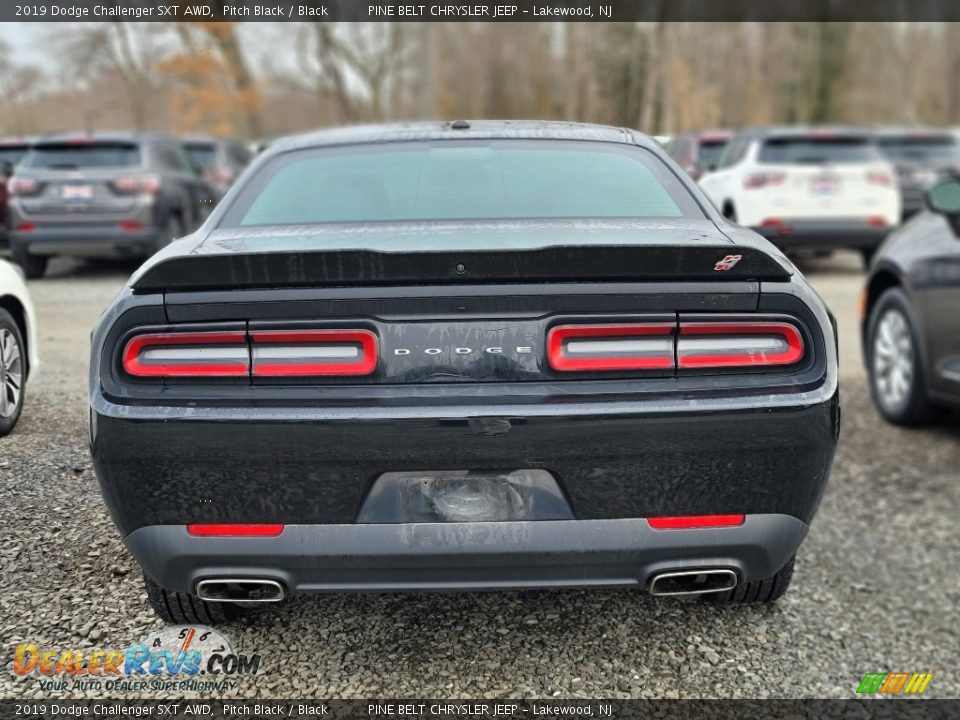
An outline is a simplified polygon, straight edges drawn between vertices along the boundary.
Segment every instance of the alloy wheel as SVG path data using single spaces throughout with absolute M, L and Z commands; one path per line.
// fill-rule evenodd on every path
M 915 361 L 912 337 L 908 321 L 900 309 L 890 308 L 884 312 L 877 325 L 873 342 L 873 360 L 874 382 L 878 400 L 887 410 L 896 411 L 904 407 L 910 400 L 915 373 Z
M 22 390 L 23 372 L 23 366 L 20 346 L 15 335 L 9 330 L 5 328 L 0 328 L 0 417 L 11 417 L 16 413 L 19 403 Z

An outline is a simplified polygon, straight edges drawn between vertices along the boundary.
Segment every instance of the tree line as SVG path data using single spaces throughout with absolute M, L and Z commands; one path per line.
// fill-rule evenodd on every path
M 629 126 L 655 135 L 699 127 L 736 127 L 754 124 L 831 122 L 960 125 L 960 26 L 950 23 L 300 23 L 276 24 L 107 22 L 39 29 L 33 48 L 43 61 L 26 61 L 0 44 L 0 131 L 21 136 L 61 129 L 133 128 L 260 137 L 337 124 L 427 118 L 521 118 L 561 119 Z

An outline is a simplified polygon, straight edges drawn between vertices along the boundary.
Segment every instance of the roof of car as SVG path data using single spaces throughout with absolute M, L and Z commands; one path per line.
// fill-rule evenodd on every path
M 93 132 L 77 131 L 72 131 L 49 133 L 36 139 L 35 144 L 102 141 L 111 142 L 133 142 L 149 140 L 176 140 L 174 136 L 165 133 L 149 131 L 120 131 L 106 130 Z
M 934 137 L 953 137 L 954 135 L 949 129 L 926 126 L 915 125 L 911 126 L 881 126 L 874 129 L 873 134 L 879 137 L 925 137 L 929 136 Z
M 870 129 L 848 125 L 824 125 L 792 125 L 752 127 L 743 129 L 739 134 L 756 137 L 803 137 L 810 136 L 819 137 L 842 136 L 869 137 L 871 133 Z
M 311 147 L 382 142 L 416 141 L 450 139 L 497 139 L 501 138 L 524 139 L 581 140 L 624 143 L 635 143 L 650 147 L 660 147 L 655 141 L 642 134 L 609 126 L 568 122 L 505 120 L 469 120 L 449 122 L 425 122 L 345 127 L 282 137 L 271 143 L 268 150 L 272 153 Z

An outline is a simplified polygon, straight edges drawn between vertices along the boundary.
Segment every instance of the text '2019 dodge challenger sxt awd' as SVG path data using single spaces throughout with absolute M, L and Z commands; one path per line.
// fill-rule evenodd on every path
M 779 251 L 751 231 L 729 224 L 653 141 L 629 130 L 566 123 L 460 122 L 334 130 L 279 141 L 255 161 L 200 230 L 161 251 L 137 272 L 95 329 L 91 370 L 92 450 L 102 491 L 129 550 L 144 568 L 149 599 L 167 621 L 219 622 L 249 603 L 306 592 L 629 586 L 660 594 L 693 594 L 727 602 L 773 601 L 783 593 L 828 477 L 840 422 L 835 333 L 826 307 Z

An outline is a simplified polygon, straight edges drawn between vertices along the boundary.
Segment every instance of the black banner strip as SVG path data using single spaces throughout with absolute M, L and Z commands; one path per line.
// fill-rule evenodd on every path
M 64 22 L 143 21 L 149 22 L 194 21 L 286 22 L 295 21 L 529 22 L 534 21 L 562 22 L 761 21 L 842 21 L 939 22 L 960 20 L 960 2 L 952 0 L 506 0 L 499 2 L 456 0 L 441 2 L 430 0 L 367 2 L 362 0 L 203 0 L 196 2 L 185 0 L 38 0 L 22 3 L 5 0 L 0 5 L 0 21 Z

